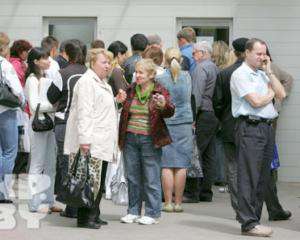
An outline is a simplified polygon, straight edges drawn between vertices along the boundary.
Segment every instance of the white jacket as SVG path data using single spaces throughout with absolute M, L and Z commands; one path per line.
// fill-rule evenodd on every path
M 89 68 L 86 73 L 79 79 L 74 88 L 72 103 L 69 116 L 67 123 L 66 130 L 64 149 L 65 154 L 76 153 L 79 149 L 80 144 L 91 144 L 90 148 L 91 156 L 106 161 L 111 162 L 115 158 L 117 151 L 118 129 L 117 108 L 111 87 L 106 80 L 102 80 Z

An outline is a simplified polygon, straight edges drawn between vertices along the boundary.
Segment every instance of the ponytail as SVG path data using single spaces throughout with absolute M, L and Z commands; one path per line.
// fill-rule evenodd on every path
M 177 60 L 176 58 L 172 58 L 170 65 L 170 69 L 172 77 L 174 82 L 176 83 L 178 77 L 181 69 L 181 65 L 180 64 Z

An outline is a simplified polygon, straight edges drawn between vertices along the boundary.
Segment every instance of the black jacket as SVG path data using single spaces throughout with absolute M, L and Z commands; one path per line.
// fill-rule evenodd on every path
M 70 64 L 65 68 L 60 70 L 61 77 L 60 81 L 53 81 L 49 88 L 47 92 L 47 98 L 51 104 L 57 104 L 57 107 L 55 115 L 55 124 L 66 124 L 68 117 L 73 95 L 73 90 L 75 85 L 80 77 L 85 73 L 87 69 L 84 65 L 78 64 Z
M 234 71 L 241 66 L 243 60 L 238 59 L 234 64 L 226 68 L 219 73 L 217 77 L 214 93 L 213 100 L 213 106 L 216 116 L 219 120 L 221 124 L 221 135 L 224 142 L 234 142 L 234 132 L 235 120 L 232 115 L 231 106 L 231 102 L 232 102 L 231 98 L 230 83 L 231 76 Z

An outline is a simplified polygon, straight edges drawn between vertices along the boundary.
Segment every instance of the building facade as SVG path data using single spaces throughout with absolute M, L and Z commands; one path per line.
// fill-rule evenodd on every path
M 100 38 L 107 44 L 115 40 L 121 40 L 129 46 L 129 37 L 135 33 L 156 34 L 161 36 L 164 42 L 164 47 L 176 46 L 176 33 L 182 26 L 193 26 L 197 31 L 198 39 L 217 40 L 221 39 L 229 42 L 238 37 L 259 37 L 268 43 L 274 62 L 294 76 L 295 80 L 291 94 L 285 102 L 279 118 L 277 136 L 277 142 L 279 146 L 281 165 L 279 173 L 279 179 L 285 181 L 300 182 L 300 126 L 299 122 L 300 116 L 300 64 L 298 60 L 300 53 L 300 0 L 248 0 L 153 0 L 149 1 L 143 0 L 53 0 L 49 1 L 41 0 L 0 0 L 0 31 L 7 32 L 12 40 L 24 38 L 29 40 L 35 45 L 39 45 L 42 37 L 51 34 L 62 40 L 72 37 L 79 38 L 88 43 L 95 38 Z

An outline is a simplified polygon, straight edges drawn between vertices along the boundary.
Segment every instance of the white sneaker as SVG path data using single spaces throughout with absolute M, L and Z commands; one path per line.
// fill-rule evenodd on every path
M 155 219 L 147 216 L 144 216 L 142 217 L 136 220 L 138 221 L 135 221 L 139 223 L 139 224 L 146 225 L 158 224 L 159 223 L 158 220 Z
M 138 222 L 136 221 L 140 218 L 139 217 L 138 215 L 128 214 L 127 215 L 121 218 L 120 221 L 123 223 L 131 223 Z

